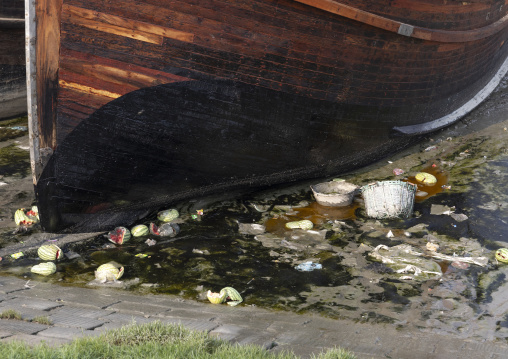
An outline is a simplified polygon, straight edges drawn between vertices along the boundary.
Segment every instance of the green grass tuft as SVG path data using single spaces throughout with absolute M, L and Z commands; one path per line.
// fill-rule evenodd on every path
M 39 316 L 34 318 L 30 321 L 45 325 L 51 325 L 53 324 L 47 316 Z
M 143 325 L 130 325 L 117 330 L 108 331 L 97 337 L 86 337 L 77 339 L 68 344 L 57 347 L 53 347 L 43 344 L 31 347 L 24 343 L 16 342 L 0 342 L 0 353 L 2 353 L 2 359 L 91 359 L 104 358 L 127 359 L 154 359 L 158 358 L 173 359 L 187 358 L 200 359 L 229 359 L 233 358 L 252 359 L 299 359 L 295 354 L 288 352 L 279 353 L 267 351 L 258 346 L 250 345 L 235 345 L 213 337 L 203 332 L 190 331 L 180 326 L 163 324 L 158 321 Z M 335 348 L 319 354 L 315 359 L 356 359 L 350 352 Z
M 0 314 L 0 318 L 3 319 L 11 319 L 22 320 L 21 314 L 15 310 L 9 309 L 7 310 L 6 310 L 1 313 Z

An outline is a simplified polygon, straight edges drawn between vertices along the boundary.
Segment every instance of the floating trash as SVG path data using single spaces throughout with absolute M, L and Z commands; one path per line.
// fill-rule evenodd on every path
M 285 224 L 285 227 L 289 229 L 298 229 L 309 230 L 313 228 L 313 223 L 309 220 L 300 220 L 302 221 L 297 221 L 289 222 Z
M 417 191 L 415 194 L 416 197 L 424 197 L 428 196 L 428 192 L 422 191 Z
M 389 218 L 400 217 L 407 218 L 411 215 L 413 211 L 415 193 L 417 187 L 413 184 L 401 181 L 383 181 L 364 186 L 360 189 L 364 198 L 367 216 L 374 218 Z
M 151 239 L 147 239 L 145 242 L 145 244 L 149 245 L 147 246 L 152 246 L 156 245 L 157 242 L 155 240 Z
M 46 276 L 53 274 L 56 272 L 56 265 L 52 262 L 45 262 L 47 263 L 42 263 L 34 266 L 31 268 L 31 272 L 34 273 L 41 275 Z
M 429 186 L 432 186 L 436 184 L 437 182 L 437 178 L 433 175 L 429 173 L 425 172 L 420 172 L 415 175 L 415 179 L 419 182 Z
M 115 281 L 122 277 L 124 273 L 124 267 L 115 264 L 111 262 L 109 262 L 98 267 L 95 273 L 95 278 L 102 283 L 109 281 Z
M 404 174 L 405 172 L 404 170 L 399 168 L 395 168 L 394 170 L 393 168 L 393 173 L 396 177 L 397 176 Z
M 37 252 L 39 257 L 43 260 L 51 261 L 60 259 L 63 254 L 61 249 L 58 246 L 54 244 L 49 244 L 51 245 L 43 245 L 39 247 Z
M 18 253 L 11 254 L 11 257 L 15 259 L 18 259 L 24 256 L 23 252 L 16 252 Z
M 179 217 L 179 212 L 175 209 L 168 209 L 170 210 L 165 210 L 158 213 L 157 216 L 158 219 L 163 222 L 170 222 L 174 220 Z
M 318 263 L 313 263 L 312 261 L 308 261 L 300 264 L 295 267 L 296 270 L 304 272 L 307 272 L 319 269 L 322 269 L 322 265 Z
M 459 269 L 464 269 L 464 270 L 469 268 L 469 264 L 464 262 L 456 261 L 455 261 L 451 263 L 452 266 Z
M 112 242 L 113 243 L 121 245 L 125 242 L 127 242 L 131 237 L 131 233 L 127 228 L 123 227 L 116 227 L 113 231 L 109 232 L 107 236 L 108 240 Z
M 315 185 L 311 185 L 310 187 L 313 193 L 317 203 L 324 206 L 337 207 L 347 206 L 351 204 L 353 200 L 355 194 L 359 187 L 343 180 L 339 181 L 333 180 L 333 181 L 321 183 Z
M 135 257 L 140 258 L 145 258 L 149 257 L 148 255 L 143 253 L 138 253 L 140 254 L 136 254 Z
M 435 243 L 431 242 L 427 242 L 426 246 L 427 250 L 434 252 L 435 252 L 439 249 L 439 245 Z
M 131 232 L 132 236 L 137 237 L 139 237 L 144 236 L 149 234 L 149 230 L 147 226 L 145 225 L 137 225 L 131 229 Z

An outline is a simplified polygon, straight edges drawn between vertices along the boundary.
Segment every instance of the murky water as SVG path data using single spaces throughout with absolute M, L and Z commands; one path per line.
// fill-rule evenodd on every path
M 22 276 L 32 280 L 86 286 L 94 279 L 94 270 L 101 264 L 114 260 L 125 267 L 123 285 L 130 290 L 174 295 L 205 302 L 207 290 L 217 291 L 226 286 L 235 287 L 244 297 L 244 304 L 302 313 L 311 312 L 334 318 L 346 318 L 357 321 L 390 324 L 402 329 L 411 328 L 487 338 L 508 338 L 508 288 L 508 267 L 494 261 L 493 251 L 508 242 L 508 155 L 503 141 L 483 137 L 473 138 L 447 152 L 443 150 L 447 134 L 441 134 L 443 142 L 432 150 L 413 150 L 420 153 L 407 158 L 404 175 L 395 176 L 391 171 L 398 163 L 388 165 L 388 171 L 370 171 L 344 176 L 348 181 L 362 186 L 375 180 L 406 179 L 412 182 L 416 173 L 423 170 L 435 175 L 439 181 L 435 186 L 418 188 L 428 194 L 417 198 L 412 218 L 376 220 L 366 216 L 361 196 L 357 196 L 353 204 L 344 208 L 322 207 L 315 202 L 307 183 L 252 194 L 226 201 L 212 203 L 203 207 L 203 215 L 197 215 L 198 203 L 179 204 L 181 232 L 173 239 L 150 236 L 134 238 L 119 247 L 100 236 L 76 247 L 64 249 L 70 257 L 58 262 L 58 273 L 46 278 L 30 273 L 30 267 L 40 261 L 35 258 L 0 261 L 0 273 Z M 410 248 L 419 255 L 410 257 L 404 266 L 414 263 L 424 274 L 417 274 L 414 268 L 396 267 L 379 259 L 375 254 L 385 250 L 380 245 L 390 248 Z M 285 229 L 285 222 L 309 218 L 315 225 L 312 231 Z M 295 266 L 308 261 L 321 264 L 323 268 L 307 272 L 298 271 Z M 485 266 L 469 263 L 464 258 L 488 257 L 489 263 Z M 436 258 L 428 244 L 439 247 L 433 252 L 458 258 Z M 4 241 L 23 241 L 23 236 L 9 235 Z M 265 225 L 265 231 L 254 232 L 259 228 L 248 228 L 252 224 Z M 436 214 L 438 208 L 450 209 L 444 214 Z M 147 239 L 155 239 L 156 245 L 146 243 Z M 147 218 L 144 223 L 148 224 L 156 218 Z

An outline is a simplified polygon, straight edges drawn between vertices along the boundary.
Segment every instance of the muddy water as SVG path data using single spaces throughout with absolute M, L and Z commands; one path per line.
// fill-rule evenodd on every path
M 134 291 L 177 295 L 191 300 L 206 301 L 206 290 L 218 291 L 227 285 L 236 288 L 244 297 L 244 304 L 302 313 L 311 312 L 334 318 L 345 318 L 357 321 L 394 325 L 402 330 L 411 329 L 457 334 L 463 337 L 478 336 L 488 339 L 508 339 L 508 267 L 494 261 L 493 250 L 508 245 L 508 162 L 506 122 L 502 122 L 503 109 L 507 109 L 506 88 L 502 88 L 481 108 L 456 126 L 432 136 L 423 143 L 391 158 L 357 172 L 343 176 L 348 181 L 361 186 L 379 180 L 399 179 L 413 182 L 416 173 L 423 171 L 436 175 L 438 182 L 433 186 L 420 186 L 419 190 L 428 193 L 416 200 L 413 216 L 407 219 L 373 219 L 366 216 L 362 197 L 357 196 L 352 204 L 345 208 L 322 207 L 315 202 L 307 182 L 252 194 L 226 201 L 179 204 L 181 232 L 175 237 L 162 238 L 151 236 L 133 238 L 120 247 L 99 236 L 77 247 L 64 248 L 68 257 L 58 263 L 58 272 L 48 278 L 30 274 L 30 267 L 39 262 L 36 258 L 4 259 L 0 264 L 0 272 L 25 277 L 31 280 L 85 286 L 94 285 L 94 270 L 105 262 L 114 261 L 126 267 L 120 288 Z M 393 248 L 408 248 L 419 255 L 401 255 L 407 260 L 401 268 L 382 261 Z M 288 221 L 310 219 L 315 227 L 311 230 L 289 230 L 284 226 Z M 308 261 L 321 264 L 322 268 L 306 272 L 299 271 L 294 267 Z M 487 257 L 487 266 L 469 263 L 465 258 Z M 2 237 L 4 241 L 22 241 L 24 236 L 8 234 Z M 394 176 L 393 168 L 402 168 L 405 174 Z M 264 225 L 266 229 L 248 228 L 252 224 Z M 481 118 L 491 120 L 490 124 L 477 124 Z M 435 253 L 456 257 L 434 258 Z M 146 217 L 145 225 L 157 219 Z M 155 246 L 145 242 L 149 239 L 156 240 Z M 423 272 L 419 273 L 407 265 L 413 265 Z M 18 176 L 23 177 L 23 171 L 17 169 Z

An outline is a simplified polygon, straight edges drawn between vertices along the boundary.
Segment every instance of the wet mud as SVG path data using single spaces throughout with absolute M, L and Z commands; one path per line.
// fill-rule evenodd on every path
M 503 85 L 485 104 L 459 123 L 427 138 L 422 143 L 354 173 L 340 174 L 347 181 L 360 186 L 382 180 L 404 180 L 414 183 L 416 173 L 424 171 L 437 176 L 436 186 L 418 186 L 426 195 L 417 197 L 413 215 L 406 219 L 373 219 L 366 216 L 364 199 L 358 194 L 350 206 L 342 208 L 323 207 L 316 203 L 309 186 L 331 178 L 274 188 L 226 200 L 186 202 L 175 205 L 181 214 L 178 221 L 181 231 L 176 237 L 136 236 L 120 246 L 111 243 L 101 234 L 78 244 L 62 246 L 66 257 L 57 262 L 57 273 L 46 278 L 29 272 L 31 267 L 41 261 L 32 253 L 15 260 L 6 254 L 0 264 L 0 274 L 20 276 L 35 282 L 47 281 L 64 285 L 94 286 L 107 285 L 143 293 L 169 294 L 206 303 L 206 290 L 217 292 L 227 286 L 236 288 L 244 298 L 243 304 L 302 313 L 316 313 L 328 317 L 391 325 L 403 330 L 418 330 L 455 334 L 463 338 L 474 337 L 503 340 L 508 338 L 508 266 L 494 260 L 494 250 L 508 245 L 508 130 L 504 115 L 508 90 Z M 4 205 L 1 215 L 0 247 L 7 253 L 10 245 L 25 240 L 30 233 L 14 233 L 15 227 L 12 218 L 15 208 L 30 206 L 33 200 L 28 173 L 16 168 L 25 162 L 16 160 L 11 171 L 4 175 L 0 198 Z M 117 262 L 126 268 L 120 283 L 101 284 L 94 281 L 94 269 L 109 261 Z M 304 219 L 313 221 L 313 230 L 287 229 L 285 223 Z M 24 136 L 3 141 L 0 149 L 12 147 L 28 152 L 23 146 Z M 294 268 L 305 262 L 320 263 L 322 268 L 306 272 Z M 141 223 L 147 224 L 157 220 L 152 216 Z

